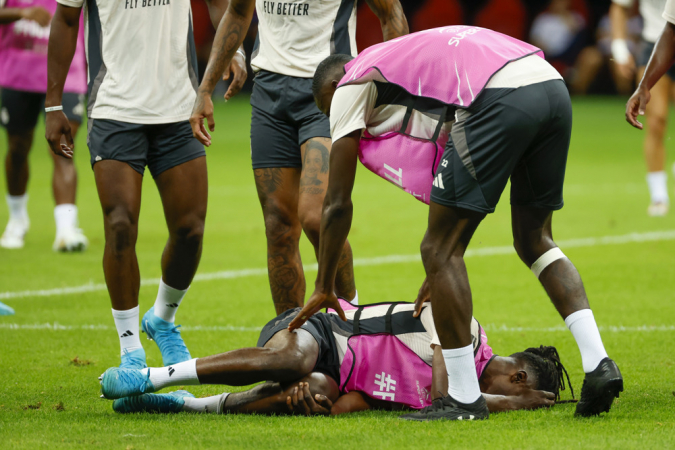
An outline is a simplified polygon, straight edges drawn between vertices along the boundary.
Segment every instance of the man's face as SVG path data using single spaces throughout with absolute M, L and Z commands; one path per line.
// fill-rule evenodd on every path
M 304 169 L 307 175 L 312 178 L 316 178 L 321 170 L 323 163 L 323 159 L 321 151 L 315 148 L 310 148 L 307 152 L 305 159 L 305 164 Z

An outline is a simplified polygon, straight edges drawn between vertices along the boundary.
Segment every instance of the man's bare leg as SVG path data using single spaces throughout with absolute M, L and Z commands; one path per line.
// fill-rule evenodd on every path
M 623 388 L 623 380 L 616 364 L 608 358 L 596 323 L 592 313 L 580 275 L 575 267 L 556 245 L 552 237 L 552 212 L 544 209 L 512 205 L 512 223 L 515 248 L 522 261 L 533 270 L 556 308 L 575 338 L 581 354 L 584 371 L 587 375 L 577 409 L 577 414 L 585 416 L 598 414 L 604 411 L 609 411 L 613 400 Z
M 269 282 L 276 313 L 278 315 L 286 311 L 303 305 L 306 287 L 301 257 L 299 250 L 299 241 L 302 229 L 298 216 L 298 192 L 301 169 L 297 168 L 261 168 L 254 170 L 255 182 L 264 218 L 267 243 L 267 258 Z
M 140 283 L 140 274 L 135 249 L 137 238 L 143 176 L 126 163 L 113 160 L 104 160 L 94 164 L 94 174 L 104 218 L 105 244 L 103 260 L 104 273 L 113 309 L 113 314 L 120 339 L 121 355 L 124 356 L 136 351 L 143 353 L 142 358 L 139 353 L 139 363 L 144 368 L 145 356 L 139 339 L 138 298 Z
M 33 129 L 22 132 L 8 134 L 8 149 L 5 159 L 5 171 L 7 187 L 7 195 L 6 199 L 9 211 L 9 220 L 0 241 L 0 245 L 4 248 L 22 248 L 24 244 L 24 237 L 30 226 L 27 207 L 28 197 L 26 193 L 29 176 L 28 156 L 33 142 Z
M 54 215 L 56 224 L 56 237 L 53 249 L 59 251 L 84 251 L 88 245 L 88 241 L 78 226 L 78 210 L 76 205 L 77 173 L 73 159 L 65 158 L 49 151 L 54 165 L 52 181 L 52 190 L 55 203 Z M 70 124 L 72 136 L 75 137 L 79 127 L 79 123 L 71 121 Z
M 318 137 L 310 139 L 301 146 L 301 154 L 303 165 L 300 182 L 298 213 L 303 230 L 314 247 L 317 258 L 319 249 L 319 238 L 323 205 L 328 183 L 329 169 L 329 156 L 331 148 L 331 139 Z M 352 301 L 356 296 L 356 289 L 354 279 L 352 250 L 348 241 L 346 241 L 338 266 L 335 282 L 336 295 L 347 300 Z
M 296 381 L 312 372 L 319 355 L 319 346 L 310 333 L 302 329 L 291 332 L 284 329 L 274 335 L 263 348 L 258 347 L 239 349 L 220 354 L 179 363 L 166 367 L 141 369 L 138 373 L 149 380 L 152 387 L 151 392 L 155 392 L 166 387 L 182 385 L 217 384 L 236 386 L 243 386 L 263 381 L 274 381 L 283 383 Z M 103 377 L 102 384 L 103 393 L 108 398 L 117 398 L 136 395 L 148 392 L 146 388 L 139 385 L 119 385 L 126 382 L 113 375 L 118 369 L 114 368 L 107 370 Z
M 434 321 L 441 345 L 448 375 L 448 392 L 453 399 L 464 404 L 472 404 L 481 397 L 475 370 L 470 326 L 472 315 L 472 301 L 470 287 L 463 256 L 476 229 L 486 215 L 460 208 L 448 207 L 432 202 L 430 206 L 429 225 L 421 247 L 422 257 L 430 290 Z
M 667 214 L 669 204 L 669 197 L 667 185 L 668 176 L 665 167 L 666 154 L 665 145 L 665 139 L 669 109 L 670 95 L 670 90 L 673 83 L 668 76 L 663 76 L 654 86 L 651 91 L 653 99 L 647 104 L 646 115 L 646 132 L 644 140 L 644 154 L 647 171 L 647 182 L 650 194 L 651 203 L 648 210 L 648 215 L 659 216 Z M 638 74 L 641 78 L 644 67 Z

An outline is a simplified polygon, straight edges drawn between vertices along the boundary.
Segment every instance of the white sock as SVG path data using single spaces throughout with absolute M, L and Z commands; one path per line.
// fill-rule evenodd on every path
M 76 205 L 72 204 L 61 204 L 54 207 L 54 215 L 56 224 L 57 234 L 61 231 L 71 229 L 77 227 L 77 220 L 78 210 Z
M 202 398 L 197 398 L 185 397 L 184 399 L 185 403 L 181 411 L 203 413 L 214 413 L 219 414 L 223 413 L 223 406 L 227 397 L 231 394 L 228 393 L 223 393 L 223 394 Z
M 175 315 L 178 308 L 189 288 L 184 290 L 175 289 L 165 284 L 163 280 L 160 280 L 158 292 L 154 306 L 154 314 L 158 317 L 168 322 L 173 323 L 175 320 Z
M 139 308 L 138 306 L 129 310 L 123 310 L 119 311 L 112 308 L 112 313 L 119 338 L 120 339 L 121 355 L 143 347 L 142 346 L 139 337 Z
M 6 197 L 6 201 L 9 209 L 10 219 L 16 219 L 26 221 L 28 220 L 28 213 L 27 208 L 28 194 L 16 196 L 8 195 Z
M 142 373 L 146 375 L 148 370 L 150 374 L 150 380 L 156 391 L 168 386 L 189 385 L 200 385 L 196 369 L 196 358 L 193 359 L 166 367 L 142 369 Z
M 606 352 L 596 323 L 591 309 L 582 309 L 571 314 L 564 320 L 567 326 L 575 338 L 581 354 L 583 368 L 585 373 L 591 372 L 599 365 L 600 361 L 608 356 Z
M 456 400 L 462 403 L 469 404 L 475 402 L 481 395 L 480 389 L 477 377 L 472 344 L 465 347 L 454 349 L 443 349 L 442 351 L 448 376 L 448 393 Z
M 665 171 L 659 171 L 657 172 L 648 172 L 647 177 L 647 181 L 650 193 L 652 203 L 669 203 L 669 197 L 667 187 L 667 175 Z
M 359 305 L 358 291 L 355 290 L 355 296 L 350 302 L 352 305 L 357 306 Z

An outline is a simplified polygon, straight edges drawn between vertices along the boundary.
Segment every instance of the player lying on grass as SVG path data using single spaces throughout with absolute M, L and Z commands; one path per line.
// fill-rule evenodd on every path
M 420 409 L 430 406 L 434 395 L 447 394 L 447 375 L 443 364 L 437 364 L 432 374 L 432 359 L 442 359 L 430 306 L 425 306 L 418 318 L 414 316 L 415 305 L 408 303 L 387 303 L 356 307 L 340 299 L 345 315 L 346 323 L 332 310 L 314 315 L 298 330 L 291 332 L 286 328 L 300 309 L 286 311 L 271 321 L 262 329 L 257 348 L 245 348 L 161 368 L 135 369 L 110 368 L 101 376 L 102 396 L 114 400 L 113 409 L 118 412 L 153 412 L 270 413 L 337 414 L 374 409 Z M 494 356 L 483 327 L 473 318 L 471 327 L 475 367 L 483 394 L 491 412 L 552 406 L 565 386 L 563 376 L 567 374 L 554 347 L 531 348 L 507 357 Z M 229 393 L 198 399 L 186 391 L 158 394 L 151 393 L 170 386 L 206 384 L 246 385 L 263 381 L 268 382 L 245 392 Z

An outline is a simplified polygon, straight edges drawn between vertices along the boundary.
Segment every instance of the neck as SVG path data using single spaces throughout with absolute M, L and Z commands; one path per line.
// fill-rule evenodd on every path
M 507 372 L 509 368 L 514 362 L 513 358 L 507 357 L 495 356 L 483 371 L 479 380 L 480 390 L 485 393 L 492 383 L 494 378 Z

